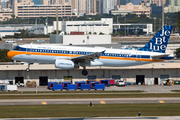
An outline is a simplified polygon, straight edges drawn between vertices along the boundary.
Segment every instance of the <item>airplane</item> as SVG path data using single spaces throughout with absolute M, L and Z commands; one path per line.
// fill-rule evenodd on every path
M 132 66 L 146 64 L 154 62 L 159 62 L 172 59 L 175 56 L 168 54 L 165 53 L 168 44 L 172 29 L 172 26 L 164 26 L 143 48 L 136 50 L 119 49 L 103 48 L 78 47 L 72 46 L 63 46 L 47 44 L 42 45 L 36 44 L 28 44 L 16 46 L 15 48 L 7 53 L 7 55 L 9 58 L 17 61 L 28 62 L 28 67 L 25 71 L 30 71 L 29 66 L 30 68 L 30 64 L 37 63 L 44 63 L 55 64 L 56 69 L 57 68 L 64 69 L 77 69 L 81 66 L 82 68 L 83 66 L 82 75 L 86 76 L 88 73 L 86 69 L 87 66 L 97 66 L 118 67 Z

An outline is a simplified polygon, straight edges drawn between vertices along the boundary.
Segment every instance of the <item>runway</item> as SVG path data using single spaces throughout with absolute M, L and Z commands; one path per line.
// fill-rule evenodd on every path
M 145 104 L 150 103 L 148 104 L 157 103 L 162 103 L 160 104 L 167 103 L 180 103 L 180 98 L 173 97 L 171 98 L 97 98 L 79 99 L 6 99 L 0 100 L 0 105 L 42 105 L 40 104 L 44 105 L 61 104 L 90 104 L 91 101 L 92 103 L 93 104 L 143 104 L 143 103 Z
M 131 120 L 180 120 L 180 116 L 176 116 L 170 117 L 172 116 L 165 117 L 166 116 L 162 117 L 102 117 L 86 118 L 36 118 L 26 119 L 27 118 L 19 119 L 18 120 L 128 120 L 126 119 Z M 0 119 L 1 120 L 16 120 L 18 119 Z

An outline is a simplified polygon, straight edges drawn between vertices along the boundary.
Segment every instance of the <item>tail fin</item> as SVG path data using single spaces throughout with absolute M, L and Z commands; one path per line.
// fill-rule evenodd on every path
M 158 52 L 165 53 L 167 47 L 168 41 L 169 43 L 169 38 L 171 34 L 172 28 L 172 26 L 164 26 L 149 42 L 142 48 L 139 50 L 146 51 Z

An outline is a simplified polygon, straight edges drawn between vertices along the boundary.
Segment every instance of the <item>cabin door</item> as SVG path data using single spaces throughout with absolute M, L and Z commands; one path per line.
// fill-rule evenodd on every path
M 27 46 L 26 49 L 26 53 L 27 55 L 31 55 L 32 50 L 32 46 Z
M 141 52 L 136 52 L 136 62 L 141 62 Z

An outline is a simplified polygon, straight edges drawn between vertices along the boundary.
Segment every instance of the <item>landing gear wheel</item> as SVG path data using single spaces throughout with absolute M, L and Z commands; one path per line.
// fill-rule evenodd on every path
M 86 76 L 88 73 L 86 70 L 83 70 L 82 73 L 82 75 Z
M 28 68 L 25 70 L 28 72 L 31 70 Z

